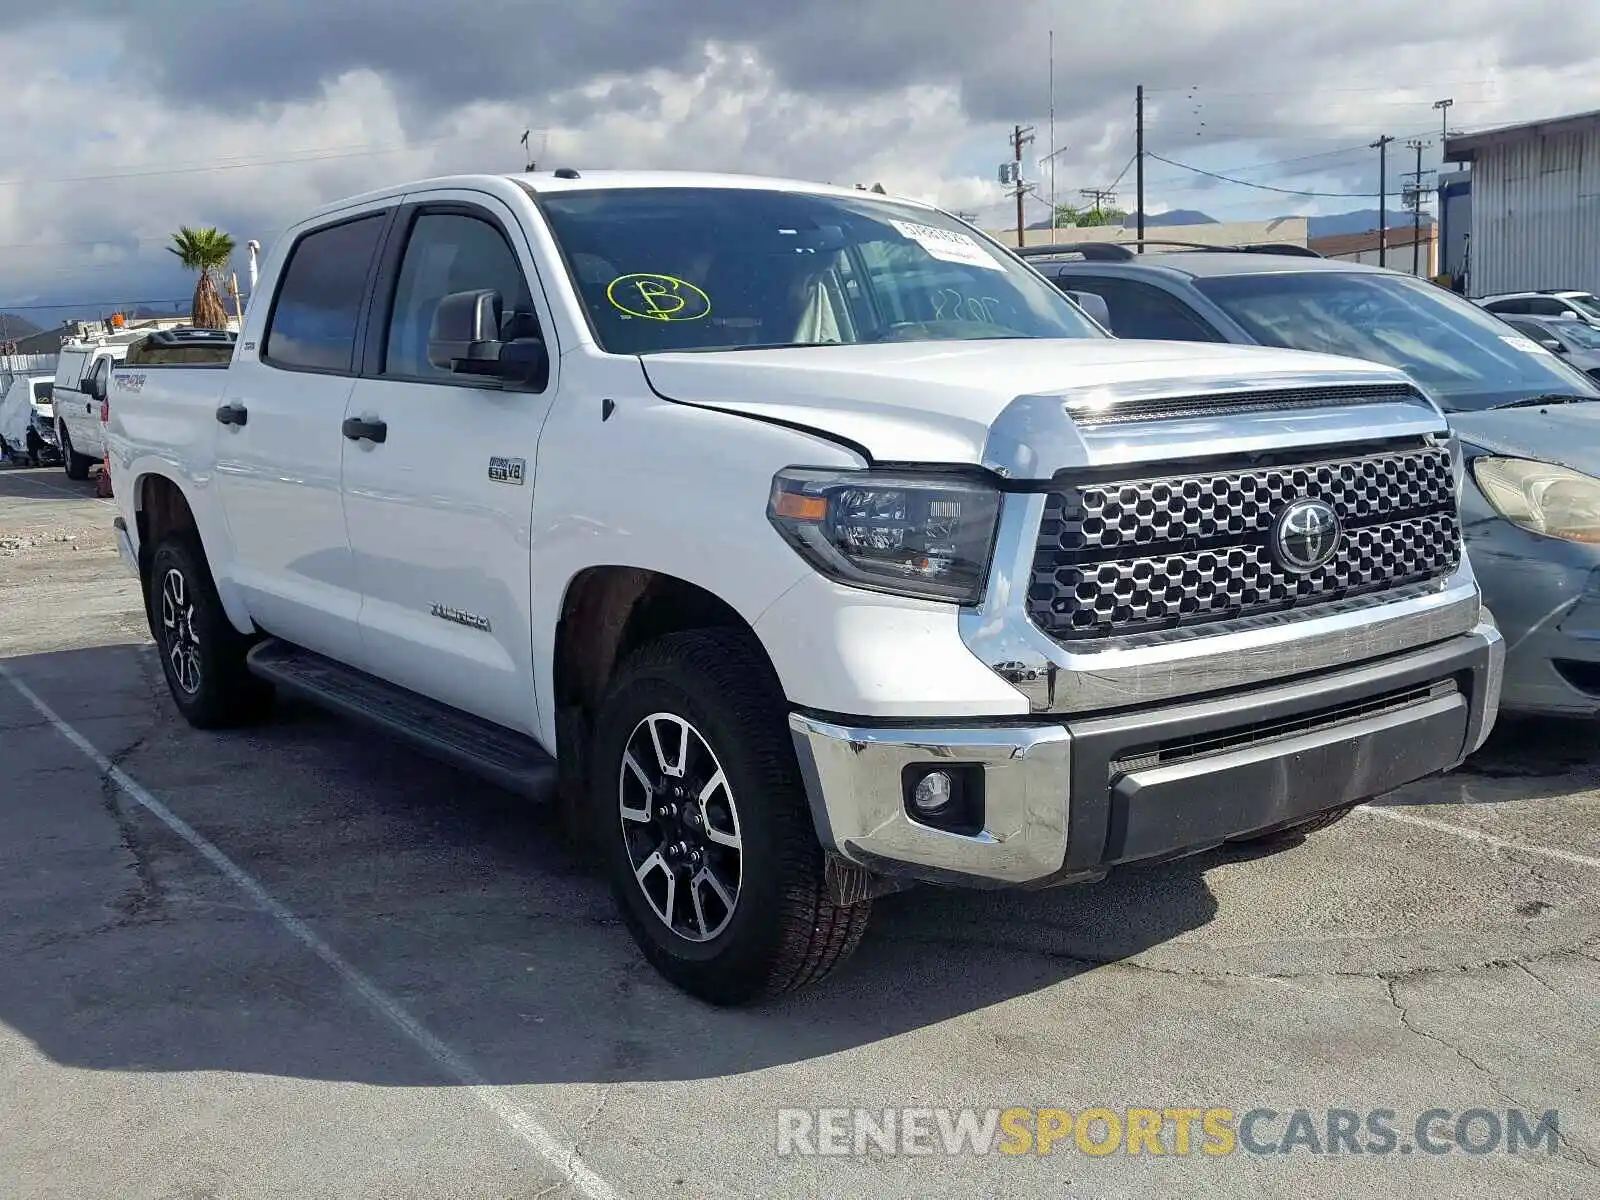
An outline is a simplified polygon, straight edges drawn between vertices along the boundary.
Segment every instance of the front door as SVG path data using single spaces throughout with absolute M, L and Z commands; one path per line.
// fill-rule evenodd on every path
M 503 298 L 503 336 L 533 336 L 551 324 L 534 300 L 531 252 L 513 214 L 490 196 L 455 192 L 435 194 L 398 217 L 393 237 L 405 243 L 382 280 L 365 376 L 356 383 L 347 410 L 352 437 L 344 441 L 343 482 L 345 515 L 362 602 L 360 622 L 366 668 L 383 678 L 531 735 L 537 730 L 531 672 L 529 556 L 537 443 L 555 392 L 554 375 L 540 389 L 508 387 L 497 381 L 456 375 L 430 365 L 426 346 L 434 308 L 446 294 L 492 288 Z
M 359 597 L 342 508 L 341 473 L 345 442 L 340 429 L 355 378 L 357 334 L 381 235 L 390 214 L 383 210 L 321 228 L 302 236 L 290 252 L 258 351 L 247 341 L 225 375 L 229 385 L 216 415 L 216 473 L 235 556 L 228 568 L 258 624 L 271 634 L 346 661 L 355 661 L 360 652 Z

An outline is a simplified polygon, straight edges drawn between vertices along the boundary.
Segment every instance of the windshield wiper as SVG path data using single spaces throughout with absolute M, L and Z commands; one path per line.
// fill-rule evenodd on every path
M 1600 401 L 1600 396 L 1565 393 L 1547 393 L 1491 406 L 1491 410 L 1499 410 L 1559 404 Z

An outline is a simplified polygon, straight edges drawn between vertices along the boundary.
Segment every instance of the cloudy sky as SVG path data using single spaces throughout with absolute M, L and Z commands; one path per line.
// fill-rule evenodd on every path
M 981 225 L 1004 228 L 1013 218 L 994 175 L 1016 121 L 1037 127 L 1024 172 L 1045 198 L 1029 201 L 1029 219 L 1046 217 L 1048 193 L 1075 202 L 1080 188 L 1112 185 L 1125 207 L 1132 201 L 1134 85 L 1148 87 L 1148 149 L 1164 158 L 1281 191 L 1221 182 L 1154 159 L 1146 171 L 1150 209 L 1199 208 L 1222 220 L 1371 208 L 1377 174 L 1376 135 L 1433 137 L 1426 165 L 1438 164 L 1439 98 L 1452 97 L 1451 127 L 1468 129 L 1600 107 L 1600 5 L 1559 0 L 1427 0 L 1123 0 L 1119 3 L 1022 0 L 999 6 L 949 0 L 474 0 L 458 5 L 429 0 L 52 0 L 0 0 L 0 306 L 46 325 L 121 303 L 187 297 L 190 283 L 163 248 L 177 224 L 215 224 L 266 244 L 308 207 L 374 186 L 445 172 L 520 169 L 525 127 L 543 165 L 683 167 L 753 171 L 884 187 L 980 215 Z M 1050 153 L 1050 32 L 1054 30 L 1054 170 L 1035 159 Z

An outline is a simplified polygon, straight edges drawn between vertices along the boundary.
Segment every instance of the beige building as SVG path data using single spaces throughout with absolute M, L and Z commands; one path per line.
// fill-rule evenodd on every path
M 1308 243 L 1309 220 L 1304 217 L 1288 217 L 1256 222 L 1224 222 L 1176 226 L 1146 226 L 1147 253 L 1183 248 L 1148 244 L 1154 241 L 1176 241 L 1210 246 L 1269 243 L 1285 243 L 1303 247 Z M 1135 245 L 1138 239 L 1136 229 L 1119 226 L 1101 226 L 1024 230 L 1025 245 L 1062 244 L 1089 241 Z M 1008 229 L 991 229 L 984 231 L 1003 244 L 1014 247 L 1018 244 L 1015 227 Z
M 1415 233 L 1412 225 L 1390 227 L 1386 233 L 1386 248 L 1380 252 L 1377 230 L 1354 234 L 1333 235 L 1309 240 L 1309 248 L 1327 258 L 1352 261 L 1431 278 L 1439 272 L 1436 233 L 1436 227 L 1430 223 L 1421 227 L 1420 234 Z

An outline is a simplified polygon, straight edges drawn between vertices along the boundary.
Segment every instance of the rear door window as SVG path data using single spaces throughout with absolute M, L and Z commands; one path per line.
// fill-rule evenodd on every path
M 374 254 L 388 214 L 381 212 L 314 231 L 303 236 L 295 246 L 284 269 L 262 350 L 263 361 L 282 368 L 338 373 L 352 372 L 357 328 L 367 292 Z

